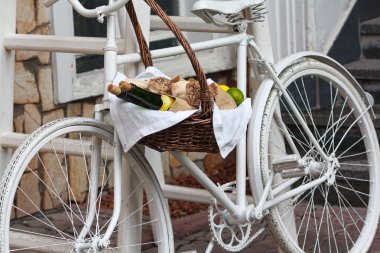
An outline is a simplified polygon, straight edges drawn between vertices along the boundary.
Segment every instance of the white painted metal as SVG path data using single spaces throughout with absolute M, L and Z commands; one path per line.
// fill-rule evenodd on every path
M 272 193 L 271 191 L 272 196 L 275 196 L 279 194 L 285 190 L 286 189 L 290 189 L 288 188 L 300 179 L 301 178 L 293 178 L 285 181 L 281 184 L 276 187 L 277 188 L 272 189 Z
M 27 136 L 27 134 L 18 133 L 10 132 L 2 132 L 0 135 L 0 143 L 2 148 L 8 149 L 8 148 L 12 149 L 16 149 L 24 140 Z
M 13 87 L 14 81 L 15 52 L 4 49 L 4 40 L 7 36 L 16 32 L 16 1 L 1 1 L 0 4 L 0 89 L 2 92 L 2 97 L 0 100 L 0 134 L 6 132 L 13 132 L 13 111 L 14 91 Z M 5 167 L 11 155 L 11 151 L 1 146 L 0 147 L 0 174 L 1 176 Z
M 45 7 L 50 7 L 54 4 L 58 2 L 60 0 L 44 0 L 43 4 L 44 4 Z
M 13 34 L 7 36 L 4 40 L 4 45 L 6 49 L 11 50 L 41 51 L 58 52 L 70 53 L 85 54 L 90 54 L 103 55 L 104 53 L 103 47 L 104 48 L 106 44 L 106 38 L 82 37 L 67 36 L 53 35 L 43 35 L 21 34 Z M 120 54 L 125 52 L 124 40 L 120 39 L 117 39 L 116 42 Z
M 257 205 L 263 193 L 264 186 L 261 180 L 257 180 L 262 177 L 261 171 L 256 168 L 260 168 L 261 157 L 260 150 L 260 142 L 261 122 L 262 117 L 264 117 L 263 113 L 267 98 L 272 88 L 273 81 L 269 79 L 265 79 L 258 88 L 253 105 L 253 114 L 250 120 L 248 131 L 248 144 L 247 148 L 248 170 L 248 174 L 250 179 L 257 179 L 255 180 L 250 180 L 250 185 L 255 202 Z
M 237 145 L 236 156 L 236 187 L 237 201 L 236 203 L 241 212 L 245 212 L 246 204 L 246 181 L 247 149 L 246 151 L 247 145 L 246 135 L 243 135 L 239 141 Z M 247 72 L 247 61 L 246 63 L 247 55 L 247 39 L 243 39 L 239 44 L 237 52 L 237 86 L 243 93 L 246 98 Z
M 99 245 L 106 247 L 108 246 L 108 242 L 116 226 L 117 226 L 121 209 L 122 201 L 121 185 L 122 185 L 121 179 L 122 179 L 121 175 L 122 165 L 122 155 L 123 153 L 121 145 L 116 132 L 114 134 L 115 141 L 114 152 L 115 156 L 114 157 L 114 172 L 113 170 L 114 176 L 114 206 L 111 220 L 108 225 L 105 233 L 101 239 Z
M 171 199 L 181 200 L 195 202 L 200 203 L 209 204 L 212 197 L 212 195 L 207 190 L 203 189 L 190 188 L 190 187 L 177 186 L 168 184 L 161 184 L 162 189 L 166 198 Z
M 206 24 L 203 20 L 198 17 L 180 16 L 169 16 L 172 20 L 181 31 L 190 32 L 198 32 L 221 33 L 232 33 L 232 30 L 225 28 L 217 27 L 214 25 L 210 24 Z M 151 29 L 154 30 L 170 30 L 167 26 L 158 16 L 152 15 L 150 19 L 151 21 Z
M 82 4 L 77 0 L 68 0 L 74 9 L 81 15 L 85 17 L 92 18 L 96 17 L 100 18 L 116 11 L 124 6 L 129 0 L 122 0 L 116 1 L 113 3 L 109 5 L 105 6 L 101 6 L 94 9 L 88 9 L 84 8 Z
M 202 186 L 207 189 L 216 200 L 224 206 L 233 217 L 237 220 L 244 220 L 246 219 L 245 215 L 241 211 L 222 190 L 211 181 L 191 159 L 182 153 L 176 151 L 172 151 L 171 154 L 187 168 L 191 175 L 193 175 Z
M 327 176 L 323 176 L 319 178 L 301 186 L 289 191 L 285 192 L 277 197 L 267 200 L 264 204 L 263 210 L 266 210 L 286 200 L 310 189 L 321 184 L 327 180 Z
M 253 7 L 254 5 L 261 4 L 264 0 L 243 0 L 237 1 L 231 0 L 233 1 L 198 1 L 193 5 L 192 12 L 203 18 L 207 23 L 213 22 L 212 21 L 208 12 L 227 15 L 239 13 L 244 10 Z
M 268 80 L 264 80 L 260 85 L 261 77 L 256 77 L 251 85 L 256 87 L 250 87 L 251 91 L 258 89 L 257 94 L 261 94 L 257 97 L 256 93 L 254 96 L 256 100 L 253 104 L 253 113 L 248 128 L 248 144 L 247 148 L 248 154 L 248 170 L 249 178 L 256 179 L 261 178 L 261 173 L 255 168 L 260 168 L 261 155 L 258 148 L 260 145 L 259 140 L 261 139 L 260 134 L 261 125 L 260 124 L 261 119 L 264 115 L 260 114 L 266 102 L 266 97 L 261 95 L 269 93 L 270 89 L 269 85 L 272 81 Z M 266 59 L 269 61 L 273 62 L 272 40 L 271 39 L 268 17 L 262 22 L 251 23 L 248 28 L 248 33 L 254 36 L 255 43 L 260 49 L 263 55 L 261 57 Z M 258 202 L 262 195 L 264 187 L 260 180 L 255 180 L 259 182 L 250 181 L 250 185 L 256 204 Z M 257 53 L 259 51 L 255 51 L 256 57 L 260 57 Z
M 195 43 L 191 44 L 193 51 L 195 52 L 212 48 L 219 47 L 236 44 L 244 39 L 244 35 L 235 35 L 212 40 L 208 41 Z M 177 47 L 163 48 L 165 49 L 152 50 L 151 53 L 153 59 L 163 58 L 165 57 L 174 56 L 180 54 L 184 54 L 185 52 L 182 46 L 175 46 Z M 139 62 L 141 59 L 140 54 L 136 53 L 125 55 L 119 55 L 118 58 L 117 63 L 120 64 L 128 62 Z

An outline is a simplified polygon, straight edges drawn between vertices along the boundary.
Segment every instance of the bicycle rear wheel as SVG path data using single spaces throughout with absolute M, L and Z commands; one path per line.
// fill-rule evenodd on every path
M 104 234 L 111 219 L 113 207 L 114 172 L 113 153 L 114 143 L 113 128 L 99 121 L 80 118 L 65 118 L 45 125 L 35 131 L 15 152 L 5 172 L 0 189 L 1 196 L 0 209 L 0 234 L 1 252 L 143 252 L 147 251 L 164 253 L 174 252 L 170 217 L 168 212 L 167 205 L 156 178 L 149 165 L 141 154 L 135 148 L 125 155 L 130 175 L 134 174 L 133 181 L 128 185 L 123 185 L 122 212 L 110 239 L 109 245 L 105 247 L 97 247 L 98 241 Z M 94 148 L 94 140 L 101 142 L 100 156 L 91 155 Z M 98 178 L 97 185 L 89 183 L 93 177 Z M 80 232 L 87 226 L 88 233 Z
M 294 189 L 324 176 L 330 165 L 334 173 L 329 180 L 280 203 L 270 210 L 266 219 L 271 230 L 282 249 L 287 252 L 367 252 L 376 233 L 379 214 L 380 191 L 379 170 L 379 150 L 377 136 L 369 112 L 370 108 L 364 104 L 356 90 L 346 77 L 336 70 L 322 63 L 309 60 L 290 66 L 279 76 L 297 109 L 325 153 L 337 162 L 332 165 L 324 161 L 279 90 L 274 87 L 270 93 L 263 115 L 260 145 L 262 181 L 264 185 L 268 180 L 270 172 L 276 173 L 273 166 L 275 160 L 293 154 L 299 155 L 306 164 L 308 171 L 292 171 L 288 168 L 283 171 L 277 171 L 271 190 L 270 197 L 281 195 L 280 187 L 294 180 L 292 184 L 284 190 Z

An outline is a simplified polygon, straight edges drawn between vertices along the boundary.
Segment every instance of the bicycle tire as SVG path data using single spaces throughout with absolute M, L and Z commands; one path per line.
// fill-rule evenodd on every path
M 112 211 L 112 158 L 114 141 L 113 127 L 97 120 L 81 118 L 64 118 L 44 125 L 31 134 L 15 152 L 3 176 L 0 191 L 1 195 L 0 210 L 0 234 L 1 252 L 8 252 L 17 249 L 22 252 L 76 252 L 76 241 L 86 219 L 89 215 L 90 192 L 96 192 L 96 213 L 88 233 L 81 241 L 88 247 L 103 235 L 109 222 Z M 172 228 L 166 200 L 164 199 L 161 189 L 152 169 L 138 150 L 134 148 L 123 156 L 135 175 L 131 186 L 135 189 L 128 189 L 128 199 L 122 199 L 122 213 L 117 226 L 114 230 L 109 245 L 104 248 L 99 248 L 97 252 L 109 251 L 118 252 L 122 249 L 126 249 L 130 252 L 174 252 Z M 98 184 L 96 190 L 89 183 L 91 162 L 95 160 L 91 157 L 92 141 L 93 136 L 98 140 L 102 139 L 102 147 L 98 178 Z M 124 232 L 133 236 L 126 237 Z M 136 195 L 135 202 L 130 202 Z M 94 250 L 94 248 L 86 248 L 86 250 Z
M 380 197 L 379 149 L 377 136 L 369 112 L 369 108 L 364 103 L 355 88 L 340 72 L 325 64 L 311 60 L 305 60 L 286 68 L 279 77 L 308 126 L 328 156 L 335 157 L 340 167 L 334 165 L 335 173 L 331 182 L 325 182 L 283 202 L 270 209 L 266 219 L 270 229 L 282 250 L 289 252 L 367 252 L 376 233 L 380 207 Z M 323 176 L 329 165 L 325 163 L 310 141 L 279 90 L 273 86 L 265 105 L 261 125 L 260 152 L 261 156 L 260 165 L 263 186 L 269 180 L 269 172 L 274 172 L 271 163 L 276 155 L 282 156 L 298 153 L 304 159 L 317 162 L 320 166 L 311 173 L 305 175 L 287 189 L 292 189 Z M 286 181 L 277 172 L 268 198 L 273 198 L 273 189 Z M 274 115 L 275 110 L 280 111 L 282 124 Z M 274 140 L 274 131 L 285 137 Z M 294 143 L 293 150 L 290 142 Z

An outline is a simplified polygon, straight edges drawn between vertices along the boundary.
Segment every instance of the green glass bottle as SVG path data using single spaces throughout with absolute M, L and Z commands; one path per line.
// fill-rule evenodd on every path
M 120 82 L 119 86 L 122 90 L 126 91 L 126 93 L 134 98 L 139 100 L 149 107 L 149 109 L 156 110 L 160 110 L 160 109 L 163 105 L 162 95 L 150 92 L 135 85 L 124 81 Z
M 123 90 L 119 87 L 112 84 L 109 84 L 107 87 L 108 92 L 109 92 L 122 99 L 126 101 L 143 107 L 148 108 L 145 104 L 128 93 L 124 90 Z

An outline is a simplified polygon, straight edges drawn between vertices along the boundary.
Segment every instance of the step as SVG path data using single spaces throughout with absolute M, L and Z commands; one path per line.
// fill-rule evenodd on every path
M 362 47 L 362 53 L 365 58 L 370 59 L 380 59 L 380 36 L 364 36 L 366 37 L 365 39 L 363 38 L 361 43 Z
M 366 21 L 361 24 L 361 34 L 364 35 L 380 35 L 380 17 Z
M 360 25 L 361 29 L 360 28 L 361 34 L 361 39 L 362 53 L 365 58 L 372 59 L 380 59 L 380 17 L 373 19 L 364 22 Z
M 363 58 L 359 60 L 345 65 L 345 66 L 356 79 L 373 80 L 380 80 L 380 59 L 369 59 Z
M 365 91 L 369 93 L 373 96 L 375 103 L 376 104 L 380 104 L 380 80 L 364 80 L 358 79 L 357 81 L 359 82 L 364 90 Z

